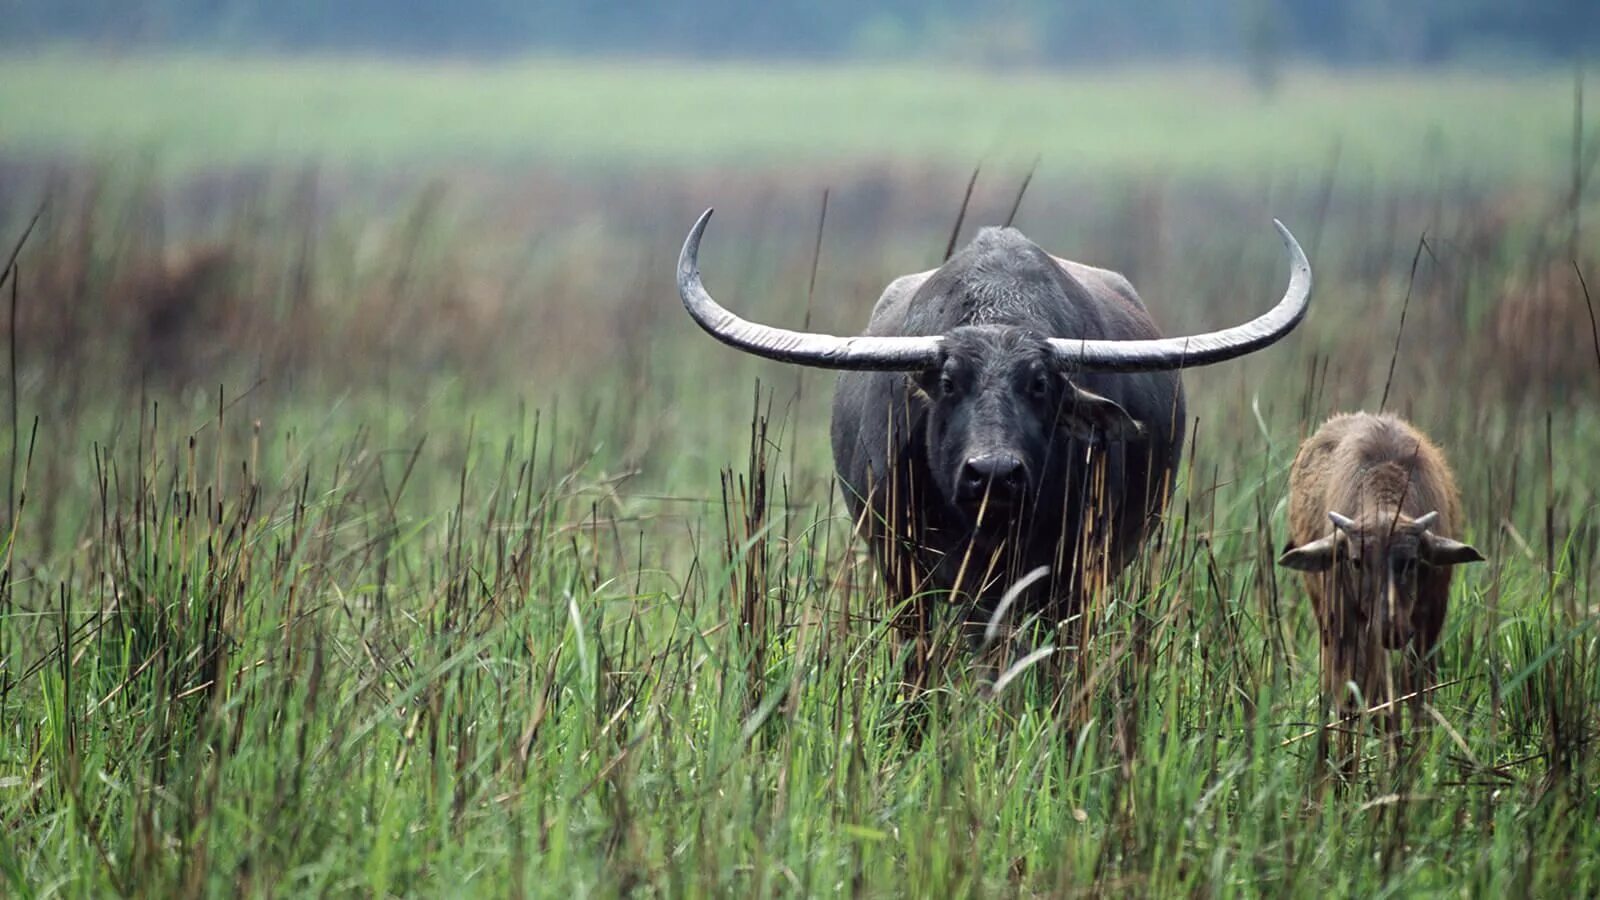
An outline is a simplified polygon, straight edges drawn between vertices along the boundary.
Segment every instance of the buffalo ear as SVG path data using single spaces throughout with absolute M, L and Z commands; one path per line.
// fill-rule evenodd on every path
M 926 403 L 932 403 L 937 387 L 937 381 L 940 370 L 934 369 L 907 374 L 905 378 L 905 382 L 908 390 L 912 396 Z
M 1296 547 L 1288 547 L 1278 560 L 1278 565 L 1294 570 L 1306 572 L 1316 572 L 1327 571 L 1333 565 L 1338 538 L 1337 532 Z
M 1426 564 L 1437 567 L 1441 567 L 1473 562 L 1484 561 L 1485 557 L 1475 548 L 1470 545 L 1437 535 L 1431 532 L 1425 532 L 1419 543 L 1418 556 Z
M 905 377 L 908 388 L 926 402 L 932 402 L 940 396 L 940 382 L 949 358 L 947 351 L 941 349 L 933 364 L 926 368 L 908 373 Z
M 1087 442 L 1112 442 L 1136 439 L 1144 434 L 1144 426 L 1130 415 L 1123 406 L 1108 398 L 1087 390 L 1067 381 L 1067 391 L 1059 421 L 1060 426 L 1074 437 Z

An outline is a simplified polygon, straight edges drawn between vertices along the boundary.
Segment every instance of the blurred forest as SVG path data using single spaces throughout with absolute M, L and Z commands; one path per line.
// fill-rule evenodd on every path
M 0 0 L 0 45 L 29 46 L 44 42 L 86 42 L 117 48 L 206 46 L 245 50 L 357 51 L 417 55 L 480 56 L 532 53 L 670 56 L 913 59 L 935 58 L 984 65 L 1087 65 L 1111 60 L 1238 59 L 1267 70 L 1280 57 L 1304 58 L 1336 65 L 1575 60 L 1600 47 L 1600 4 L 1590 0 L 1358 0 L 1125 0 L 1116 4 L 1090 0 L 784 0 L 755 4 L 731 0 L 699 0 L 650 4 L 620 0 L 341 0 Z

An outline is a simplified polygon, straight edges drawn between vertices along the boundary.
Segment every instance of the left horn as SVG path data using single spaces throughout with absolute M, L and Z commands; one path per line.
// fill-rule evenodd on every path
M 1282 222 L 1274 218 L 1273 223 L 1281 237 L 1290 260 L 1290 280 L 1283 298 L 1269 311 L 1253 320 L 1228 329 L 1183 337 L 1132 341 L 1051 339 L 1052 349 L 1064 363 L 1084 371 L 1129 372 L 1169 370 L 1213 364 L 1248 354 L 1269 346 L 1290 333 L 1303 318 L 1309 306 L 1312 286 L 1311 267 L 1301 247 Z
M 932 368 L 939 360 L 941 337 L 846 337 L 786 330 L 744 320 L 718 304 L 705 289 L 698 268 L 699 244 L 713 210 L 707 209 L 691 229 L 680 254 L 677 273 L 678 288 L 686 310 L 703 329 L 722 342 L 753 355 L 788 363 L 821 368 L 849 370 L 910 371 Z

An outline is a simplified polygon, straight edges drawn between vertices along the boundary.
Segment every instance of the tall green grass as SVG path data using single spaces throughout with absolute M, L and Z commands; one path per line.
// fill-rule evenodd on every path
M 1095 629 L 991 694 L 959 657 L 921 698 L 908 696 L 882 590 L 830 486 L 825 425 L 829 380 L 742 359 L 696 332 L 678 313 L 669 275 L 678 209 L 648 200 L 585 240 L 560 220 L 535 238 L 565 243 L 506 279 L 537 313 L 528 321 L 458 287 L 484 274 L 478 245 L 509 239 L 478 221 L 385 227 L 376 239 L 359 220 L 267 215 L 236 288 L 279 328 L 307 335 L 288 365 L 250 351 L 201 375 L 143 362 L 118 326 L 140 309 L 119 273 L 145 251 L 111 239 L 142 217 L 121 207 L 57 205 L 21 260 L 16 508 L 8 520 L 0 630 L 0 876 L 9 895 L 1051 895 L 1589 894 L 1600 888 L 1593 743 L 1600 692 L 1594 633 L 1596 385 L 1510 383 L 1474 342 L 1520 268 L 1551 255 L 1561 203 L 1445 191 L 1417 199 L 1377 192 L 1323 204 L 1317 300 L 1301 334 L 1242 364 L 1188 373 L 1194 442 L 1161 533 L 1123 580 L 1094 602 Z M 1276 571 L 1286 470 L 1297 440 L 1329 410 L 1374 405 L 1385 387 L 1401 304 L 1410 303 L 1389 397 L 1445 445 L 1461 473 L 1472 540 L 1492 558 L 1457 580 L 1436 691 L 1401 760 L 1365 739 L 1360 779 L 1340 790 L 1318 778 L 1316 632 L 1295 582 Z M 1021 224 L 1066 254 L 1126 267 L 1169 332 L 1262 309 L 1281 285 L 1270 231 L 1223 228 L 1260 197 L 1147 189 L 1088 195 L 1041 186 Z M 950 222 L 924 216 L 925 181 L 836 185 L 815 293 L 809 290 L 815 197 L 804 216 L 726 205 L 704 249 L 708 285 L 740 310 L 788 325 L 864 320 L 872 285 L 940 250 Z M 1310 239 L 1316 188 L 1279 194 L 1274 209 Z M 432 349 L 477 297 L 487 322 L 464 349 Z M 177 344 L 244 340 L 197 320 Z M 1409 272 L 1419 218 L 1438 250 Z M 60 297 L 74 298 L 82 319 L 51 319 Z M 620 260 L 648 260 L 661 269 L 629 278 Z M 1511 211 L 1487 238 L 1477 232 L 1494 209 Z M 889 212 L 848 202 L 878 190 Z

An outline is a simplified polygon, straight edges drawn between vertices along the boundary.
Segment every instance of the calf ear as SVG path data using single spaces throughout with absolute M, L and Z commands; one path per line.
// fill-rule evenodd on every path
M 1294 570 L 1308 572 L 1326 571 L 1333 565 L 1338 537 L 1335 533 L 1297 547 L 1288 547 L 1278 560 L 1279 565 Z
M 1121 405 L 1106 397 L 1084 389 L 1068 381 L 1067 390 L 1058 424 L 1074 437 L 1087 442 L 1112 442 L 1136 439 L 1144 434 L 1144 426 L 1130 415 Z
M 1484 561 L 1485 557 L 1475 548 L 1470 545 L 1437 535 L 1431 532 L 1425 532 L 1419 543 L 1418 556 L 1425 563 L 1432 566 L 1441 567 L 1480 561 Z

